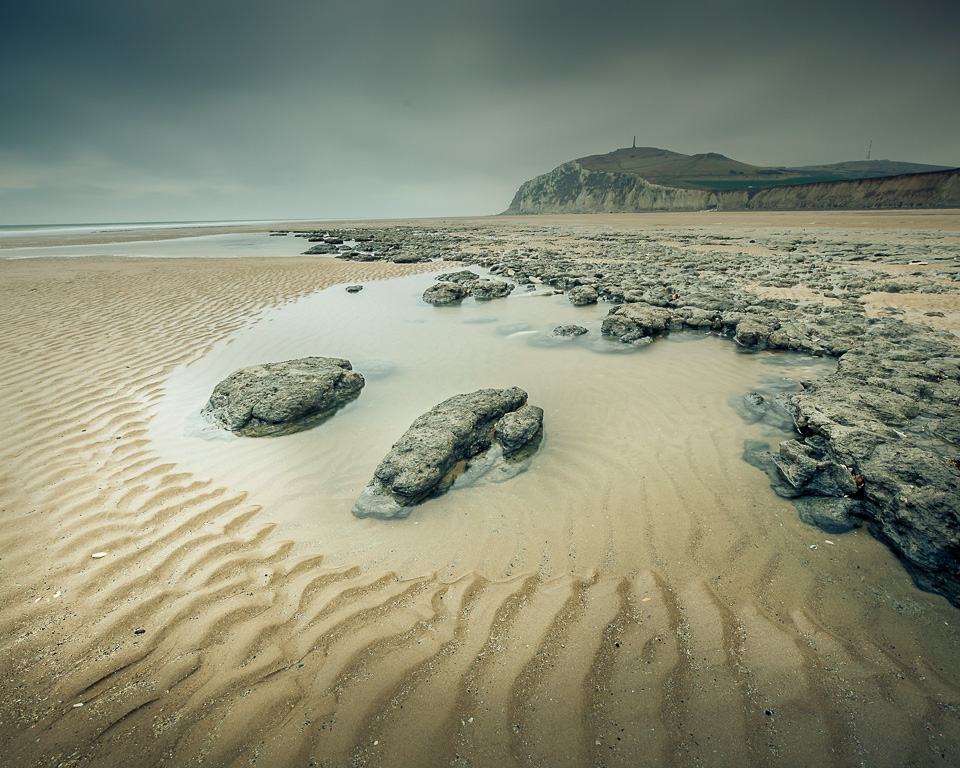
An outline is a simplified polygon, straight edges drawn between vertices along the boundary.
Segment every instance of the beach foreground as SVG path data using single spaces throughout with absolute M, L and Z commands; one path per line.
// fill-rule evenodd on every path
M 512 571 L 471 566 L 452 573 L 370 566 L 366 560 L 325 562 L 325 553 L 283 540 L 252 489 L 188 472 L 152 445 L 150 425 L 174 368 L 198 358 L 261 312 L 331 285 L 383 279 L 438 269 L 436 264 L 359 263 L 326 258 L 148 259 L 91 257 L 0 260 L 0 390 L 8 415 L 0 428 L 0 578 L 0 764 L 24 766 L 250 765 L 289 766 L 944 765 L 960 745 L 960 641 L 957 610 L 940 596 L 917 590 L 891 553 L 862 529 L 833 537 L 799 523 L 793 506 L 774 495 L 759 472 L 720 464 L 720 430 L 693 457 L 648 455 L 644 482 L 654 506 L 637 505 L 632 478 L 606 484 L 596 506 L 566 525 L 572 547 L 596 554 L 569 565 L 549 549 Z M 573 256 L 585 248 L 583 236 L 638 231 L 690 234 L 825 237 L 832 243 L 872 237 L 934 250 L 960 241 L 960 212 L 911 214 L 690 214 L 430 221 L 431 230 L 479 227 L 511 248 L 551 246 Z M 943 331 L 960 332 L 960 300 L 954 291 L 925 295 L 903 291 L 865 295 L 867 313 L 894 311 Z M 600 522 L 606 511 L 637 507 L 630 563 L 603 557 L 625 535 Z M 907 259 L 863 264 L 906 281 L 960 266 L 949 259 L 911 265 Z M 826 302 L 795 287 L 756 286 L 756 296 Z M 488 537 L 489 559 L 510 562 L 513 554 Z M 377 226 L 427 226 L 424 222 L 381 222 Z M 655 413 L 669 431 L 675 417 Z

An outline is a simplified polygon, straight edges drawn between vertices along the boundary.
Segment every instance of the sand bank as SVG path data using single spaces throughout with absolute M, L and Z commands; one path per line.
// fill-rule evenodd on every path
M 860 530 L 834 538 L 800 524 L 792 507 L 720 457 L 729 453 L 722 428 L 692 440 L 675 429 L 676 446 L 620 482 L 605 482 L 595 490 L 596 505 L 555 523 L 570 546 L 550 560 L 585 552 L 574 567 L 519 567 L 509 575 L 473 568 L 446 579 L 436 572 L 408 573 L 308 552 L 275 535 L 269 514 L 240 481 L 230 487 L 185 470 L 150 443 L 151 422 L 171 372 L 234 333 L 260 312 L 331 284 L 383 278 L 429 268 L 310 259 L 84 259 L 0 260 L 0 388 L 7 415 L 0 428 L 2 475 L 0 764 L 11 765 L 521 766 L 526 765 L 943 765 L 960 743 L 960 648 L 956 612 L 942 598 L 916 590 L 887 550 Z M 493 535 L 481 542 L 497 559 L 521 551 L 514 536 L 505 551 Z M 650 422 L 670 432 L 673 415 L 652 413 Z M 611 511 L 631 525 L 620 531 L 604 523 Z M 589 482 L 573 467 L 571 485 Z

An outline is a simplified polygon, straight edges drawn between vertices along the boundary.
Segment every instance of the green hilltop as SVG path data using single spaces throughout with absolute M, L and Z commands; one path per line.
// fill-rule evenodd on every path
M 714 152 L 690 155 L 652 147 L 632 147 L 615 150 L 606 154 L 592 155 L 577 159 L 578 163 L 587 170 L 633 175 L 662 186 L 696 190 L 725 190 L 873 178 L 947 170 L 948 166 L 931 165 L 884 160 L 852 161 L 824 165 L 793 167 L 765 167 L 746 164 Z

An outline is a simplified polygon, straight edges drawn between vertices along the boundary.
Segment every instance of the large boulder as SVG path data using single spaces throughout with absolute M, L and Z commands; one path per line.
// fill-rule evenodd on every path
M 542 434 L 542 409 L 526 405 L 527 395 L 521 388 L 513 387 L 508 389 L 484 389 L 451 397 L 416 419 L 383 459 L 352 510 L 354 516 L 387 519 L 408 517 L 414 506 L 429 497 L 438 495 L 449 489 L 455 477 L 466 469 L 469 463 L 491 449 L 495 437 L 501 443 L 496 447 L 506 455 L 518 452 Z
M 201 413 L 211 423 L 240 435 L 255 437 L 288 434 L 310 428 L 334 413 L 340 407 L 358 397 L 365 382 L 363 377 L 353 370 L 349 360 L 331 358 L 310 357 L 287 361 L 257 365 L 237 370 L 217 385 Z

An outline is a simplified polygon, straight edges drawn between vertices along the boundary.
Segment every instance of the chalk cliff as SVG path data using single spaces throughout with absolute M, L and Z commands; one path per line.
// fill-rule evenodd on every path
M 636 174 L 590 170 L 575 159 L 522 184 L 505 214 L 514 214 L 643 212 L 647 211 L 744 210 L 947 208 L 960 207 L 960 169 L 956 169 L 873 178 L 733 189 L 700 190 L 655 184 Z

